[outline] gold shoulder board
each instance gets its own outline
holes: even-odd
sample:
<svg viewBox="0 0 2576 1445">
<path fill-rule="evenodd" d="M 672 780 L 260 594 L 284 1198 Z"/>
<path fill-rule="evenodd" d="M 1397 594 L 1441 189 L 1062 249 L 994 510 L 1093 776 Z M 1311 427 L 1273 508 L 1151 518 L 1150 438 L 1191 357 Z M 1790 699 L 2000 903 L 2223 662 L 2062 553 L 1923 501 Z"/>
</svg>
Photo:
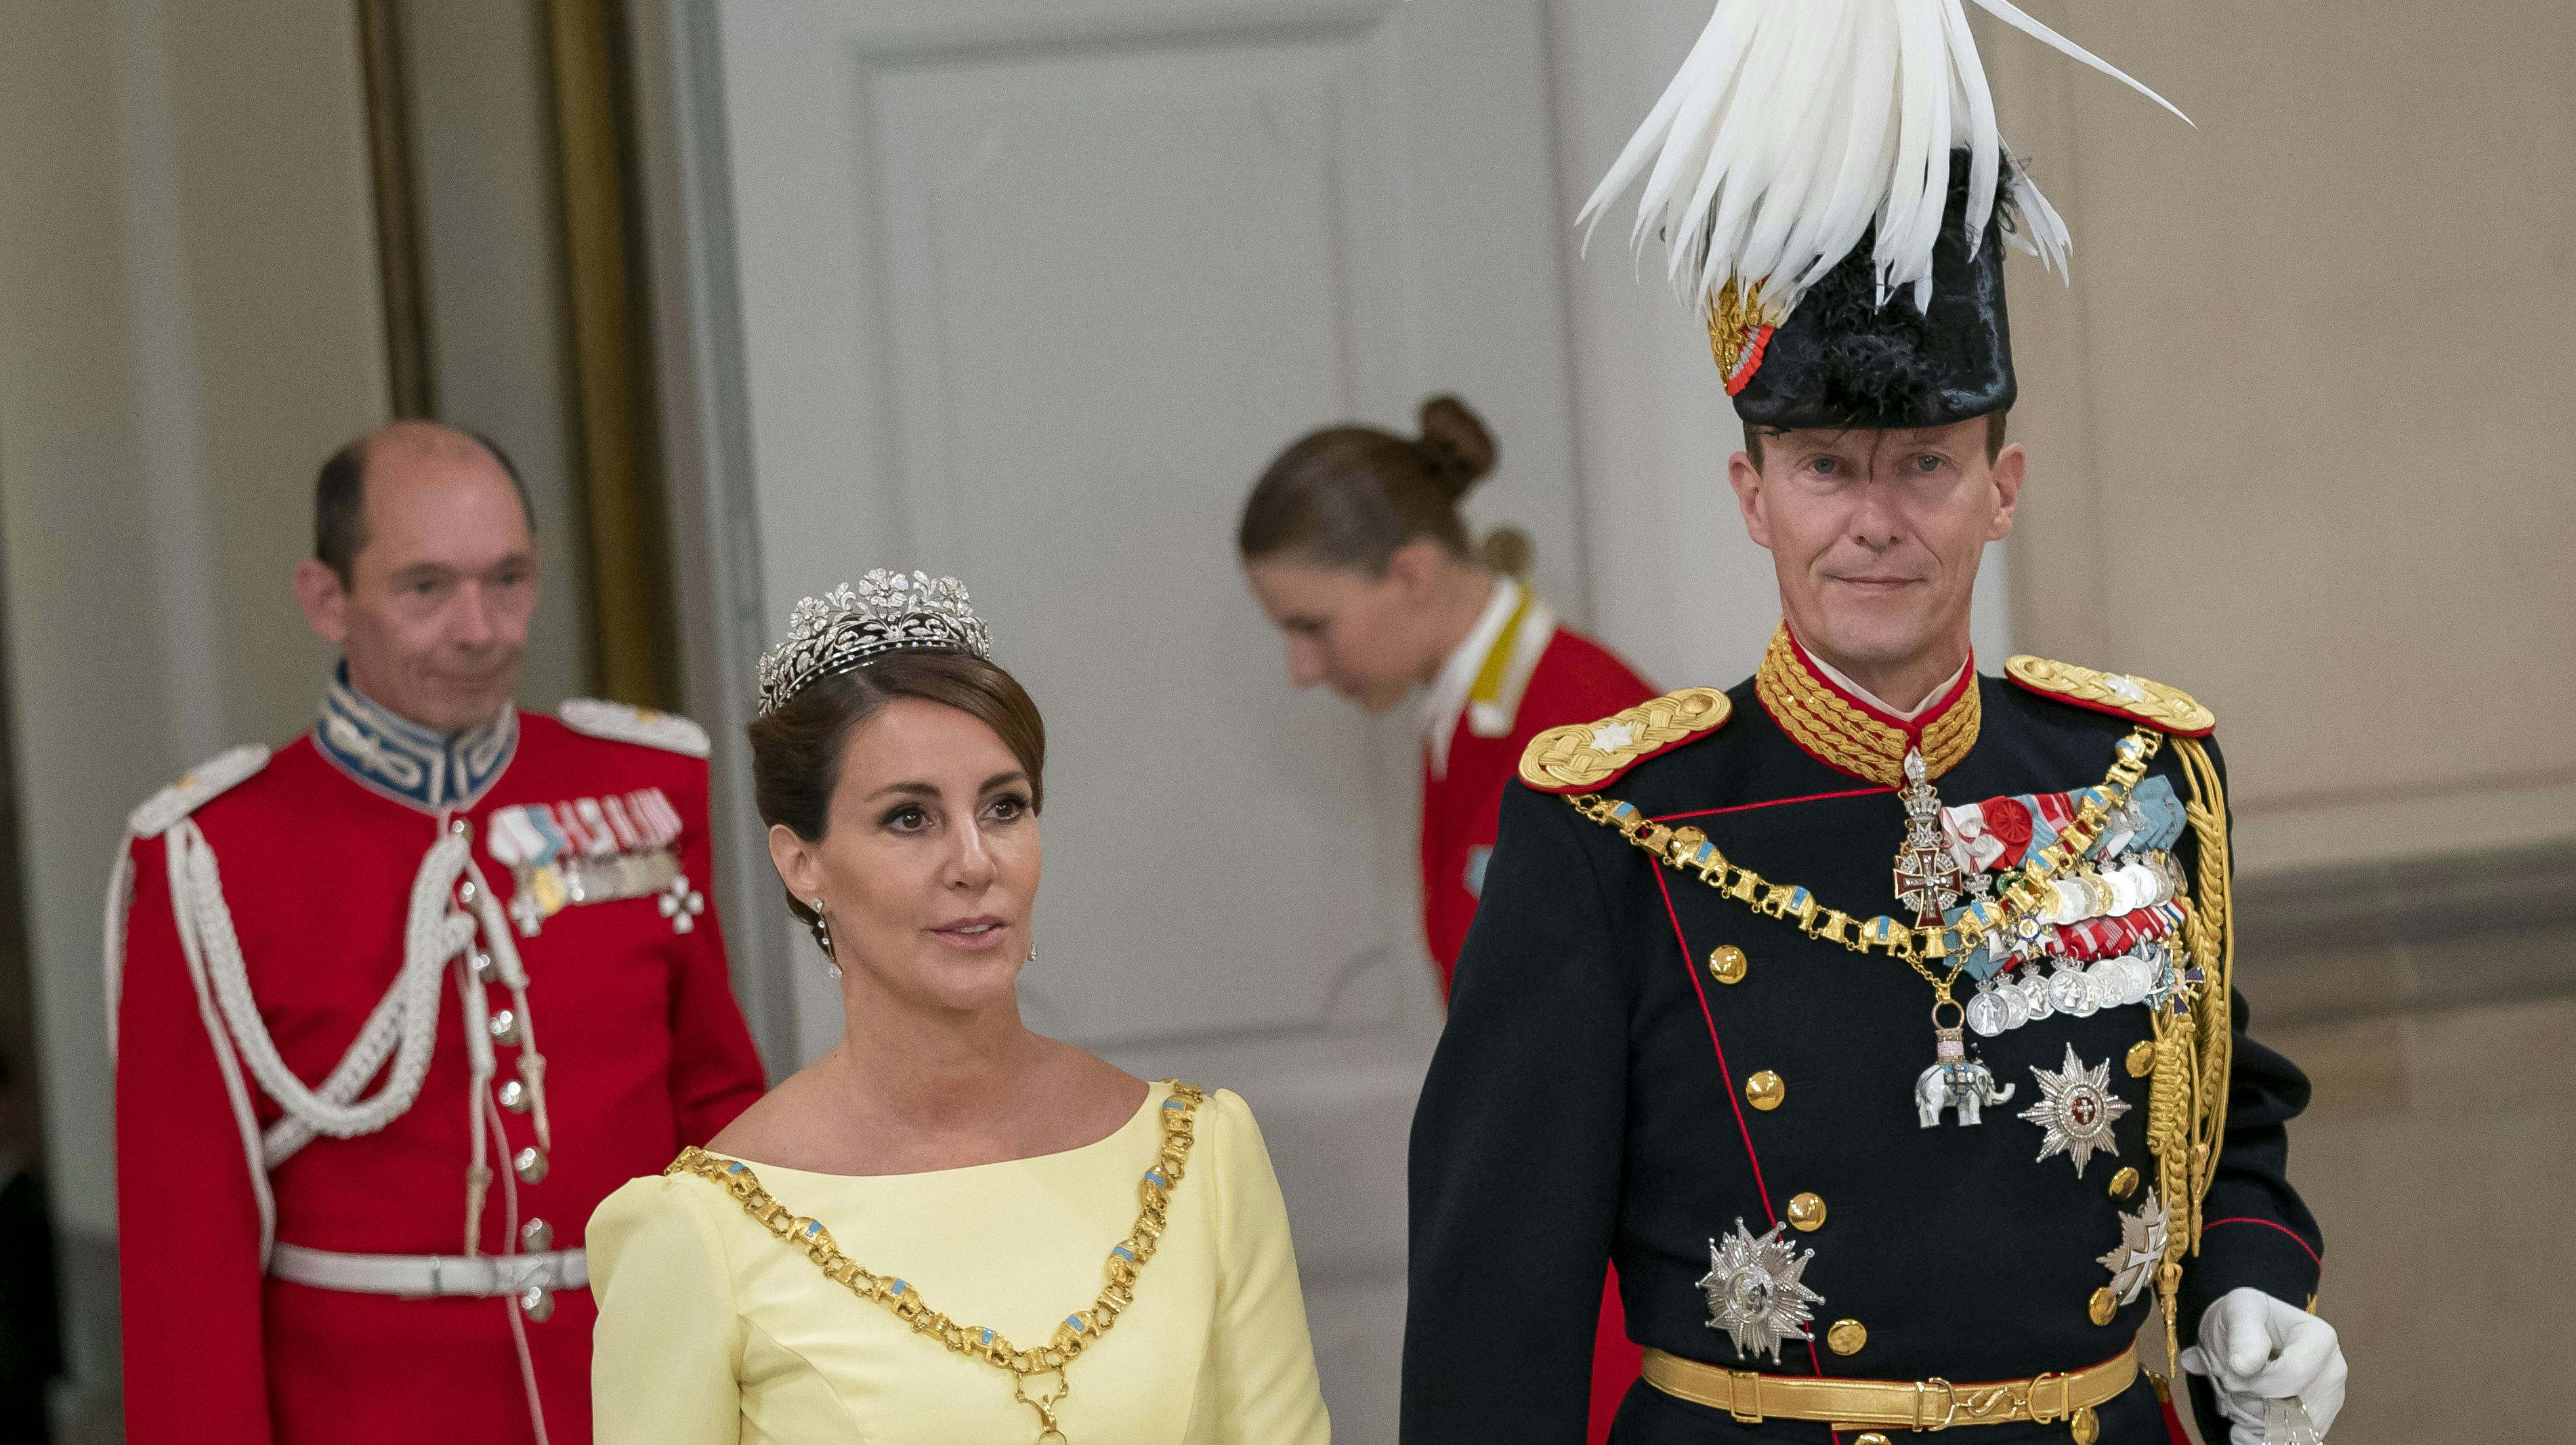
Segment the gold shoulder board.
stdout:
<svg viewBox="0 0 2576 1445">
<path fill-rule="evenodd" d="M 2018 654 L 2006 659 L 2006 676 L 2026 690 L 2052 696 L 2081 707 L 2112 714 L 2180 736 L 2200 738 L 2215 729 L 2214 713 L 2186 692 L 2162 683 L 2130 674 L 2110 673 L 2063 662 Z"/>
<path fill-rule="evenodd" d="M 1722 691 L 1694 686 L 1628 708 L 1599 722 L 1554 727 L 1536 735 L 1526 749 L 1518 771 L 1521 780 L 1533 789 L 1555 793 L 1587 792 L 1613 779 L 1637 763 L 1723 725 L 1731 715 L 1731 702 Z"/>
</svg>

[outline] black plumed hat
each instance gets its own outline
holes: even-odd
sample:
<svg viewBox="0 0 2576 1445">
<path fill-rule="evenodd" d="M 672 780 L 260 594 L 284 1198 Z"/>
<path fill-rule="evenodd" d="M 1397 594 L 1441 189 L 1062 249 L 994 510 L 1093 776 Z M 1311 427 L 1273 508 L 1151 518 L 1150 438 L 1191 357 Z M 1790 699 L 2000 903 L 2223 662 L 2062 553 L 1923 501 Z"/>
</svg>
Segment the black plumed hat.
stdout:
<svg viewBox="0 0 2576 1445">
<path fill-rule="evenodd" d="M 1773 429 L 1919 428 L 1945 425 L 2010 407 L 2016 396 L 1999 231 L 2018 230 L 2007 189 L 1997 193 L 1978 254 L 1969 256 L 1965 210 L 1968 199 L 1966 152 L 1954 152 L 1947 208 L 1933 248 L 1929 307 L 1917 306 L 1918 287 L 1882 287 L 1872 261 L 1875 228 L 1814 285 L 1730 380 L 1735 409 L 1745 425 Z"/>
<path fill-rule="evenodd" d="M 2004 0 L 1719 0 L 1701 39 L 1581 212 L 1593 223 L 1622 192 L 1643 181 L 1633 244 L 1659 237 L 1669 250 L 1668 274 L 1693 309 L 1706 311 L 1713 353 L 1743 421 L 1768 428 L 1888 428 L 1946 424 L 2009 406 L 2015 395 L 2000 253 L 2012 243 L 2064 271 L 2066 227 L 2005 147 L 1966 11 L 1969 4 L 2173 108 L 2146 88 Z"/>
</svg>

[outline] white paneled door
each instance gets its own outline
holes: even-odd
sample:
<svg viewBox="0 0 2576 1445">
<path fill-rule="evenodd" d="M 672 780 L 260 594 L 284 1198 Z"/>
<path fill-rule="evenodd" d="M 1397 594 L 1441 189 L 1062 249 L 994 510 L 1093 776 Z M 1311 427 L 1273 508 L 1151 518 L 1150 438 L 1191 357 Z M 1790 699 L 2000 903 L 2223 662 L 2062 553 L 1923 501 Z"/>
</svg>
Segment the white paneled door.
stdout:
<svg viewBox="0 0 2576 1445">
<path fill-rule="evenodd" d="M 1032 1022 L 1138 1069 L 1238 1088 L 1263 1118 L 1294 1217 L 1329 1390 L 1345 1440 L 1392 1440 L 1402 1289 L 1404 1131 L 1437 1019 L 1415 901 L 1416 752 L 1410 729 L 1286 687 L 1282 650 L 1238 580 L 1231 527 L 1266 458 L 1304 430 L 1352 416 L 1405 426 L 1425 394 L 1456 390 L 1490 416 L 1504 463 L 1475 509 L 1537 538 L 1540 586 L 1580 615 L 1558 197 L 1539 0 L 718 0 L 697 17 L 713 38 L 722 125 L 753 516 L 737 516 L 774 625 L 797 597 L 881 564 L 962 577 L 1050 724 L 1046 873 L 1025 1000 Z M 799 969 L 805 1048 L 829 1044 L 838 1012 L 816 969 Z"/>
</svg>

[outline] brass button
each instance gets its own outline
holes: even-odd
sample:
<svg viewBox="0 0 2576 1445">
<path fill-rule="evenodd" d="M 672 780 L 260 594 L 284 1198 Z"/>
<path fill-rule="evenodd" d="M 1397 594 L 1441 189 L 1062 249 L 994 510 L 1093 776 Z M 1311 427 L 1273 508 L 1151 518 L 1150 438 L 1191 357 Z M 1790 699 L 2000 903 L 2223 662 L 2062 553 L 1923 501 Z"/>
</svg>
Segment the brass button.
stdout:
<svg viewBox="0 0 2576 1445">
<path fill-rule="evenodd" d="M 1745 1096 L 1756 1110 L 1768 1111 L 1775 1109 L 1783 1102 L 1785 1095 L 1785 1083 L 1775 1072 L 1764 1070 L 1753 1074 L 1745 1083 Z"/>
<path fill-rule="evenodd" d="M 1731 985 L 1739 982 L 1745 977 L 1748 967 L 1748 958 L 1741 948 L 1732 945 L 1723 945 L 1711 952 L 1708 963 L 1711 974 L 1718 982 Z"/>
<path fill-rule="evenodd" d="M 2145 1078 L 2152 1072 L 2155 1052 L 2152 1041 L 2142 1040 L 2133 1045 L 2126 1055 L 2125 1066 L 2128 1074 L 2132 1077 Z"/>
<path fill-rule="evenodd" d="M 1866 1345 L 1868 1334 L 1866 1328 L 1857 1320 L 1847 1318 L 1838 1321 L 1829 1328 L 1827 1339 L 1828 1346 L 1836 1354 L 1846 1356 L 1856 1354 Z"/>
<path fill-rule="evenodd" d="M 1869 1432 L 1856 1437 L 1854 1445 L 1891 1445 L 1889 1438 L 1885 1435 L 1874 1432 Z"/>
<path fill-rule="evenodd" d="M 2111 1323 L 2117 1311 L 2117 1301 L 2112 1291 L 2105 1287 L 2096 1290 L 2091 1296 L 2088 1307 L 2088 1313 L 2093 1323 L 2099 1326 L 2106 1326 Z"/>
<path fill-rule="evenodd" d="M 2082 1406 L 2075 1411 L 2070 1422 L 2070 1429 L 2075 1445 L 2092 1445 L 2098 1440 L 2100 1432 L 2096 1410 L 2091 1406 Z"/>
<path fill-rule="evenodd" d="M 2112 1178 L 2109 1183 L 2109 1195 L 2116 1199 L 2125 1199 L 2134 1193 L 2140 1181 L 2139 1171 L 2132 1167 L 2123 1167 Z"/>
<path fill-rule="evenodd" d="M 532 1322 L 543 1323 L 552 1317 L 555 1307 L 552 1291 L 541 1287 L 532 1287 L 523 1291 L 519 1298 L 520 1307 Z"/>
<path fill-rule="evenodd" d="M 497 1091 L 497 1098 L 501 1107 L 513 1113 L 526 1113 L 533 1107 L 533 1095 L 519 1079 L 512 1079 L 503 1083 Z"/>
<path fill-rule="evenodd" d="M 547 1175 L 548 1163 L 545 1154 L 534 1146 L 520 1148 L 513 1159 L 513 1168 L 521 1182 L 532 1186 L 541 1183 Z"/>
<path fill-rule="evenodd" d="M 1797 1194 L 1789 1203 L 1787 1217 L 1792 1226 L 1802 1232 L 1811 1232 L 1821 1227 L 1826 1220 L 1828 1211 L 1824 1201 L 1811 1191 Z"/>
<path fill-rule="evenodd" d="M 541 1219 L 531 1219 L 522 1225 L 519 1234 L 522 1249 L 528 1252 L 543 1253 L 552 1250 L 554 1237 L 553 1228 L 548 1221 Z"/>
</svg>

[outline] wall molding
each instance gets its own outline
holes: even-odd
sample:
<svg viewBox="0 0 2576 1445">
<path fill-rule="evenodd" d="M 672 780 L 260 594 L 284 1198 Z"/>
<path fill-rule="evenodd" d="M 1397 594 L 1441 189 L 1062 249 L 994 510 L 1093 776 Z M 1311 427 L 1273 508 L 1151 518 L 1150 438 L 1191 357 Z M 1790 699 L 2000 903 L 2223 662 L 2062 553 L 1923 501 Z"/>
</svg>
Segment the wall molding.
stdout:
<svg viewBox="0 0 2576 1445">
<path fill-rule="evenodd" d="M 2262 1027 L 2340 1022 L 2400 1013 L 2452 1010 L 2576 994 L 2576 840 L 2538 846 L 2285 873 L 2241 880 L 2235 894 L 2238 972 Z"/>
</svg>

